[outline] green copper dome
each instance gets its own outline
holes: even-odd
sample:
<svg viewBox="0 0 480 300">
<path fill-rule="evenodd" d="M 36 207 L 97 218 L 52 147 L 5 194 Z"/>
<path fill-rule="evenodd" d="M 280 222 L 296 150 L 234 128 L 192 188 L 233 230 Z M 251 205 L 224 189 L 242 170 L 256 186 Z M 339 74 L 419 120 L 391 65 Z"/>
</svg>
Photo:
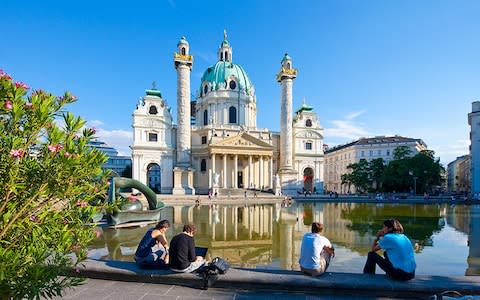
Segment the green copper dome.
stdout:
<svg viewBox="0 0 480 300">
<path fill-rule="evenodd" d="M 247 74 L 243 68 L 239 65 L 232 63 L 228 61 L 218 61 L 216 64 L 208 68 L 204 73 L 201 79 L 201 83 L 200 90 L 204 87 L 204 82 L 209 82 L 214 90 L 225 89 L 230 89 L 225 84 L 230 81 L 233 76 L 237 86 L 248 94 L 252 88 L 252 84 Z"/>
</svg>

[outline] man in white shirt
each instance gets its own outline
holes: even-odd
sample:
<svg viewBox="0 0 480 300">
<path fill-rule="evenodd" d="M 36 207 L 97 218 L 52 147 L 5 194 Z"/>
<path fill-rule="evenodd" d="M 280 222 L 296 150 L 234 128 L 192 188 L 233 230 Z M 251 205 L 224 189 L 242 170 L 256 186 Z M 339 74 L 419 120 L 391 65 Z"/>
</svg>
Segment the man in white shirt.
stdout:
<svg viewBox="0 0 480 300">
<path fill-rule="evenodd" d="M 323 230 L 323 224 L 314 221 L 311 226 L 311 233 L 306 233 L 302 240 L 301 250 L 299 262 L 301 270 L 304 273 L 313 276 L 318 276 L 324 273 L 328 267 L 331 259 L 334 255 L 334 249 L 329 240 L 320 234 Z"/>
</svg>

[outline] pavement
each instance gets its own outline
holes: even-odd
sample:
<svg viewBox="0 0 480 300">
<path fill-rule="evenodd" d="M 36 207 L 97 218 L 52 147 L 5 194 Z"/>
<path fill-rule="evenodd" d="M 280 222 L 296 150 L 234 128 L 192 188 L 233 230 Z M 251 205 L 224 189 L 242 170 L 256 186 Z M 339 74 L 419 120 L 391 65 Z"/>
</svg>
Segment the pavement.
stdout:
<svg viewBox="0 0 480 300">
<path fill-rule="evenodd" d="M 207 290 L 204 291 L 202 278 L 196 274 L 175 273 L 169 270 L 143 270 L 138 268 L 134 262 L 92 260 L 88 258 L 78 270 L 79 274 L 88 278 L 86 284 L 69 290 L 61 297 L 54 299 L 160 299 L 309 299 L 357 299 L 361 300 L 374 299 L 426 299 L 435 294 L 450 290 L 456 291 L 464 295 L 480 295 L 480 276 L 417 276 L 413 280 L 406 282 L 393 281 L 384 275 L 371 275 L 327 272 L 319 277 L 313 277 L 307 276 L 298 271 L 230 268 L 226 274 L 218 276 L 218 280 Z"/>
</svg>

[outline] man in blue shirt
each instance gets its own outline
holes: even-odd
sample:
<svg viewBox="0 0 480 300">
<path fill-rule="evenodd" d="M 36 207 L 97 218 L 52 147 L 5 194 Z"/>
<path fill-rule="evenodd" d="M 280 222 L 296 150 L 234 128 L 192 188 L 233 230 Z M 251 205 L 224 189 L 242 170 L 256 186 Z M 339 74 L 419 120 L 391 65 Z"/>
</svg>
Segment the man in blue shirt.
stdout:
<svg viewBox="0 0 480 300">
<path fill-rule="evenodd" d="M 371 274 L 375 274 L 375 270 L 377 263 L 383 271 L 385 271 L 388 276 L 395 280 L 406 281 L 414 278 L 416 266 L 412 244 L 409 238 L 404 233 L 403 227 L 399 221 L 394 219 L 384 220 L 384 225 L 382 229 L 377 232 L 377 237 L 372 246 L 372 250 L 368 254 L 367 260 L 362 273 Z M 384 250 L 384 257 L 380 256 L 377 252 L 380 248 Z"/>
</svg>

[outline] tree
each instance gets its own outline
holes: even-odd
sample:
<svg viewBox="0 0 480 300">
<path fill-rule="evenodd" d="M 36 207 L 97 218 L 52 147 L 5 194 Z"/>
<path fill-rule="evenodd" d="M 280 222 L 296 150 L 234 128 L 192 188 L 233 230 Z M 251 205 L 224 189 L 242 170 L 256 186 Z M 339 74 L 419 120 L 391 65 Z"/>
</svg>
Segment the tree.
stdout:
<svg viewBox="0 0 480 300">
<path fill-rule="evenodd" d="M 412 154 L 412 150 L 407 146 L 403 145 L 395 148 L 393 152 L 393 156 L 394 160 L 400 160 L 408 157 Z"/>
<path fill-rule="evenodd" d="M 369 170 L 369 165 L 368 161 L 364 159 L 360 159 L 358 163 L 349 164 L 346 168 L 352 171 L 348 174 L 345 174 L 341 176 L 342 184 L 353 184 L 359 192 L 366 192 L 371 184 Z"/>
<path fill-rule="evenodd" d="M 21 82 L 14 82 L 9 75 L 0 70 L 0 253 L 0 298 L 30 299 L 44 297 L 61 296 L 63 289 L 80 284 L 84 280 L 67 273 L 86 257 L 87 245 L 95 236 L 94 228 L 91 224 L 92 216 L 97 210 L 95 206 L 99 200 L 104 200 L 107 187 L 106 174 L 102 173 L 101 166 L 107 159 L 104 154 L 88 146 L 87 143 L 94 137 L 95 131 L 84 127 L 85 121 L 64 110 L 65 105 L 74 102 L 76 98 L 68 92 L 58 97 L 41 90 L 34 91 L 28 96 L 28 86 Z"/>
<path fill-rule="evenodd" d="M 383 185 L 384 176 L 385 164 L 383 158 L 376 158 L 378 159 L 373 159 L 369 164 L 370 176 L 372 182 L 371 189 L 374 190 L 381 190 Z"/>
</svg>

